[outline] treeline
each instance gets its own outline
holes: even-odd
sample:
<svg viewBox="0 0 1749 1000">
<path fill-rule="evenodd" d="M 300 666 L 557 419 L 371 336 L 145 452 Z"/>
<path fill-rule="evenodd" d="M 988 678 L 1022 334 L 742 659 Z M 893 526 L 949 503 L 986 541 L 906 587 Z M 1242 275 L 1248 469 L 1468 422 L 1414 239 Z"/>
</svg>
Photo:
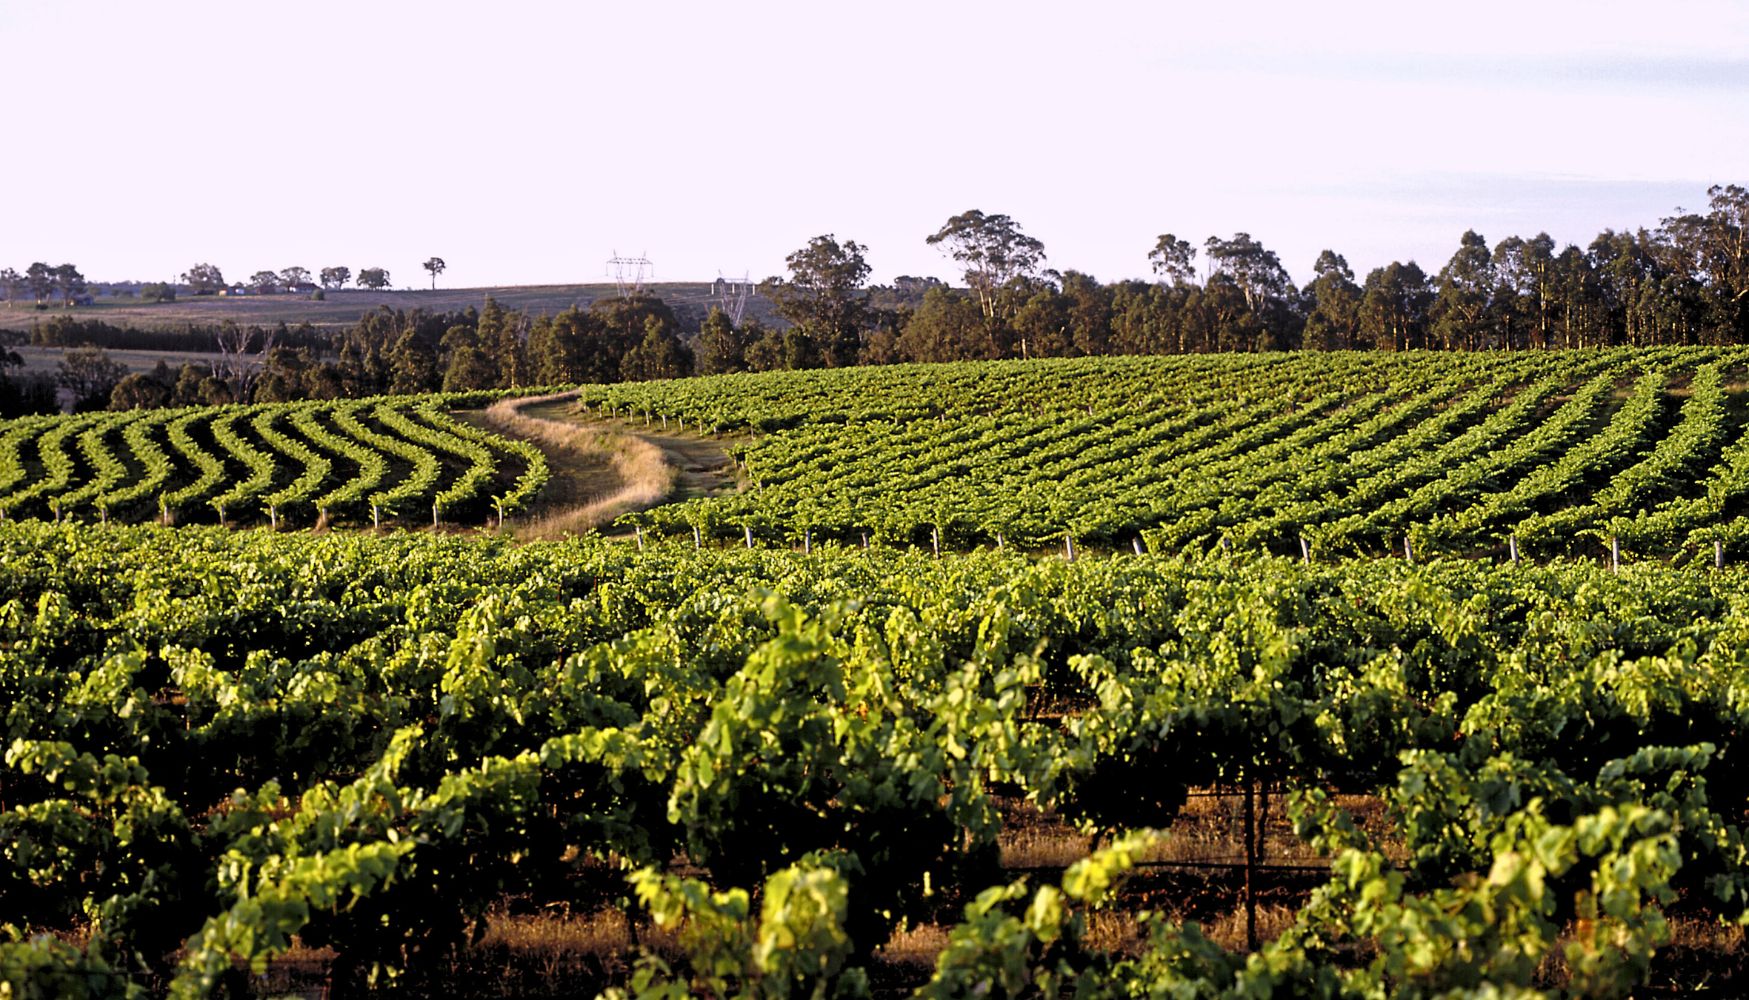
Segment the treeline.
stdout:
<svg viewBox="0 0 1749 1000">
<path fill-rule="evenodd" d="M 76 375 L 80 405 L 147 406 L 237 399 L 261 401 L 655 379 L 689 375 L 921 361 L 1303 349 L 1455 350 L 1749 343 L 1749 190 L 1733 185 L 1709 188 L 1707 211 L 1666 217 L 1657 228 L 1602 232 L 1586 246 L 1559 246 L 1545 233 L 1494 242 L 1467 231 L 1449 261 L 1431 274 L 1413 261 L 1394 262 L 1358 278 L 1341 254 L 1326 249 L 1306 286 L 1296 287 L 1276 254 L 1248 234 L 1208 238 L 1199 248 L 1171 234 L 1162 235 L 1148 256 L 1157 279 L 1103 283 L 1084 273 L 1048 269 L 1044 245 L 1007 216 L 966 211 L 925 239 L 962 269 L 963 288 L 912 276 L 871 288 L 865 246 L 828 234 L 787 257 L 787 273 L 760 283 L 782 324 L 739 323 L 717 309 L 701 320 L 650 296 L 605 299 L 548 316 L 504 309 L 489 297 L 480 309 L 439 313 L 383 307 L 344 332 L 226 327 L 154 335 L 64 316 L 33 327 L 31 341 L 43 345 L 178 350 L 215 345 L 225 361 L 119 378 L 103 393 L 100 380 Z"/>
</svg>

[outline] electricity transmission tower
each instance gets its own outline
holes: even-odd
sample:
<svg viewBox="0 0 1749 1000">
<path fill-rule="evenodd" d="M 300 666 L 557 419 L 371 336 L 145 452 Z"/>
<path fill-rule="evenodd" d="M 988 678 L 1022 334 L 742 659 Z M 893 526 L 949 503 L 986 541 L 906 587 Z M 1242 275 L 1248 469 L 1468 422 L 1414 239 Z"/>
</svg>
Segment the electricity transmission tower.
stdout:
<svg viewBox="0 0 1749 1000">
<path fill-rule="evenodd" d="M 614 277 L 620 297 L 629 299 L 641 295 L 646 281 L 653 277 L 653 264 L 646 256 L 628 257 L 619 256 L 616 249 L 614 256 L 607 261 L 608 272 Z"/>
<path fill-rule="evenodd" d="M 724 278 L 720 270 L 719 276 L 715 284 L 714 293 L 718 301 L 718 305 L 734 326 L 739 327 L 749 299 L 753 292 L 754 287 L 746 273 L 737 281 Z"/>
</svg>

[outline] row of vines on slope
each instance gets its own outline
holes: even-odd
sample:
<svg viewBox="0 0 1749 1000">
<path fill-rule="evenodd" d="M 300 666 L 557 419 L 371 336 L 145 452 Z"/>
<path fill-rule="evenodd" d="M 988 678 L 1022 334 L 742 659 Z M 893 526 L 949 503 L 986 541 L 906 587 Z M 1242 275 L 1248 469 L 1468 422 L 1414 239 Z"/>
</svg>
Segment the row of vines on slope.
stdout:
<svg viewBox="0 0 1749 1000">
<path fill-rule="evenodd" d="M 329 525 L 339 519 L 376 524 L 396 517 L 419 524 L 427 510 L 431 521 L 498 521 L 528 508 L 549 476 L 545 456 L 528 442 L 509 441 L 449 416 L 448 409 L 478 403 L 474 396 L 432 396 L 126 412 L 0 422 L 0 517 L 195 523 Z"/>
<path fill-rule="evenodd" d="M 748 375 L 582 388 L 578 408 L 589 418 L 649 427 L 659 422 L 730 434 L 748 491 L 665 506 L 628 519 L 650 533 L 787 544 L 831 539 L 919 546 L 1061 548 L 1068 542 L 1123 551 L 1137 545 L 1168 552 L 1238 546 L 1294 555 L 1307 548 L 1332 555 L 1401 551 L 1464 554 L 1504 551 L 1512 538 L 1537 555 L 1595 554 L 1602 539 L 1620 537 L 1635 551 L 1655 556 L 1749 543 L 1738 517 L 1749 511 L 1741 448 L 1749 354 L 1737 349 L 1665 348 L 1469 356 L 1345 354 L 1089 359 Z"/>
</svg>

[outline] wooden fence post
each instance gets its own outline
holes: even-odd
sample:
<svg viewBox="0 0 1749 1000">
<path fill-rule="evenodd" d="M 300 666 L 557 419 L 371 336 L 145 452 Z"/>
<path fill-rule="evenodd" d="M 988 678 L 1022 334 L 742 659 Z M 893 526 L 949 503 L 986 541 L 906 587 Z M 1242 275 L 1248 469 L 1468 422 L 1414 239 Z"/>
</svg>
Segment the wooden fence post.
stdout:
<svg viewBox="0 0 1749 1000">
<path fill-rule="evenodd" d="M 1246 914 L 1246 937 L 1248 950 L 1254 952 L 1258 946 L 1256 926 L 1256 909 L 1254 879 L 1257 862 L 1257 837 L 1255 809 L 1255 789 L 1253 776 L 1247 772 L 1245 779 L 1243 808 L 1245 861 L 1243 891 Z"/>
</svg>

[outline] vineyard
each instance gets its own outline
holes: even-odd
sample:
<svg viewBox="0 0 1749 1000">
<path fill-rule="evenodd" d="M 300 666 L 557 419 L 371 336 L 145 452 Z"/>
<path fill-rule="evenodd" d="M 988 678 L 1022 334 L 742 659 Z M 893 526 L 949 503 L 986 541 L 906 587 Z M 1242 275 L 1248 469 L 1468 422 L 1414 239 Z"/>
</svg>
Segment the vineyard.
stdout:
<svg viewBox="0 0 1749 1000">
<path fill-rule="evenodd" d="M 311 525 L 467 522 L 499 521 L 527 507 L 549 477 L 546 459 L 532 443 L 496 436 L 451 415 L 450 408 L 479 402 L 470 396 L 432 396 L 97 413 L 68 417 L 36 417 L 0 423 L 0 517 L 87 520 L 155 520 L 171 525 L 213 520 L 223 524 Z"/>
<path fill-rule="evenodd" d="M 1713 559 L 1749 554 L 1749 450 L 1742 445 L 1749 353 L 1730 348 L 1529 353 L 1224 355 L 910 366 L 729 376 L 580 388 L 575 420 L 607 428 L 702 435 L 723 441 L 748 488 L 731 495 L 700 497 L 625 516 L 641 534 L 796 548 L 827 541 L 951 550 L 991 547 L 1209 553 L 1237 548 L 1325 558 L 1388 554 Z M 461 395 L 29 418 L 0 425 L 0 517 L 283 525 L 491 524 L 527 508 L 548 478 L 547 459 L 533 442 L 489 433 L 452 412 L 484 401 Z"/>
<path fill-rule="evenodd" d="M 1740 995 L 1749 984 L 1749 773 L 1735 757 L 1749 717 L 1748 351 L 1686 348 L 1458 355 L 1242 355 L 860 368 L 578 388 L 574 421 L 621 432 L 705 436 L 732 455 L 745 489 L 625 514 L 627 534 L 520 543 L 496 528 L 537 501 L 554 453 L 471 421 L 484 396 L 435 396 L 90 414 L 0 422 L 0 997 L 549 994 L 625 997 L 1320 996 Z M 572 934 L 533 981 L 517 966 L 467 979 L 529 926 Z"/>
<path fill-rule="evenodd" d="M 1748 780 L 1735 758 L 1749 700 L 1749 578 L 1704 567 L 1382 559 L 1327 565 L 1266 556 L 1057 558 L 830 547 L 801 552 L 583 540 L 533 544 L 429 534 L 281 533 L 13 522 L 0 527 L 0 693 L 7 746 L 0 775 L 0 977 L 16 995 L 242 994 L 292 948 L 321 949 L 333 988 L 442 992 L 444 962 L 510 911 L 625 912 L 644 958 L 593 981 L 639 995 L 853 996 L 868 992 L 886 943 L 920 925 L 943 928 L 940 952 L 915 988 L 928 997 L 1075 990 L 1086 995 L 1440 995 L 1483 988 L 1619 996 L 1644 984 L 1697 985 L 1706 975 L 1664 957 L 1675 927 L 1749 920 Z M 1176 826 L 1205 788 L 1237 788 L 1326 873 L 1272 936 L 1228 949 L 1136 882 L 1172 848 Z M 1095 838 L 1085 859 L 1043 869 L 1010 856 L 1015 829 L 1047 820 Z"/>
<path fill-rule="evenodd" d="M 734 451 L 754 488 L 740 495 L 664 506 L 639 519 L 648 531 L 795 546 L 826 539 L 945 548 L 995 546 L 1213 551 L 1216 547 L 1339 556 L 1412 552 L 1460 554 L 1597 555 L 1610 545 L 1642 556 L 1738 551 L 1746 538 L 1734 524 L 1749 505 L 1749 453 L 1740 446 L 1745 352 L 1674 347 L 1664 350 L 1435 356 L 1363 354 L 1241 355 L 914 366 L 584 387 L 580 405 L 588 415 L 642 426 L 654 422 L 742 436 Z"/>
</svg>

